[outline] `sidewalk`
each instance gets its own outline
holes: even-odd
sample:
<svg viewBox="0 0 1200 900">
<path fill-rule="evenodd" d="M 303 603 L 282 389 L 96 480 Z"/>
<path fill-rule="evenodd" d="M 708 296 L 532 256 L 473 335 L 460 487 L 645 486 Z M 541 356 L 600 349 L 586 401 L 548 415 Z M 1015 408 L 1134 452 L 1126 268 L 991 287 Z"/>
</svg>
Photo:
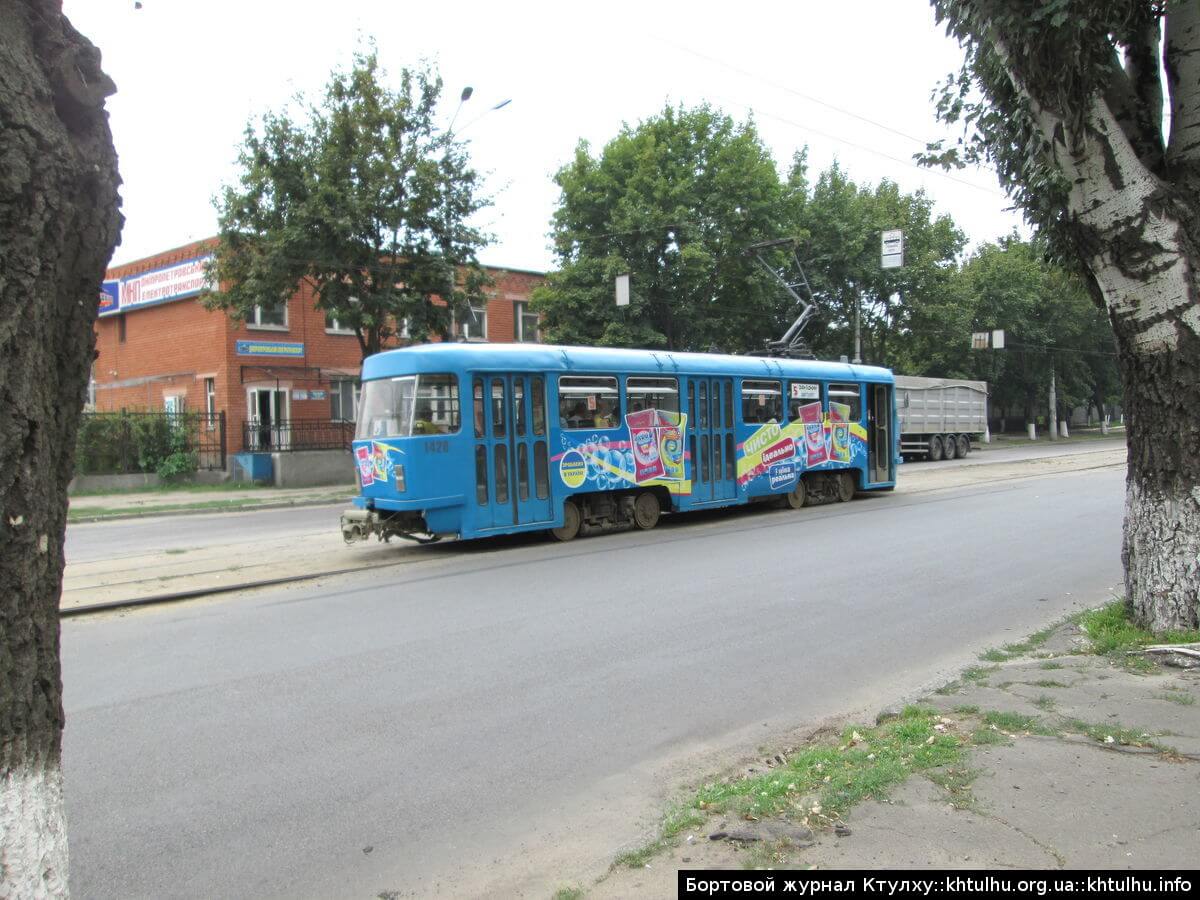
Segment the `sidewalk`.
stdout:
<svg viewBox="0 0 1200 900">
<path fill-rule="evenodd" d="M 62 610 L 104 603 L 124 602 L 180 592 L 228 590 L 232 586 L 284 578 L 319 575 L 399 563 L 420 558 L 421 546 L 398 540 L 386 545 L 373 540 L 346 546 L 338 535 L 334 518 L 328 527 L 310 533 L 248 543 L 240 539 L 234 526 L 230 528 L 228 542 L 195 549 L 155 550 L 117 558 L 66 564 L 61 605 Z M 902 466 L 896 494 L 914 494 L 987 482 L 999 485 L 1008 480 L 1124 465 L 1126 455 L 1125 445 L 1109 449 L 1014 462 L 923 467 L 919 462 Z M 344 502 L 348 505 L 354 490 L 328 488 L 286 490 L 190 492 L 161 492 L 72 498 L 72 511 L 123 510 L 132 515 L 174 514 L 179 503 L 227 503 L 245 501 L 241 506 L 189 506 L 186 511 L 216 512 L 222 508 L 251 509 Z"/>
<path fill-rule="evenodd" d="M 598 883 L 575 897 L 675 897 L 678 868 L 1066 868 L 1125 869 L 1193 867 L 1200 851 L 1200 808 L 1195 803 L 1200 771 L 1200 669 L 1169 668 L 1121 646 L 1102 656 L 1076 617 L 1018 644 L 984 654 L 979 665 L 911 706 L 883 711 L 875 723 L 822 731 L 805 742 L 706 783 L 667 816 L 662 836 L 648 847 L 623 855 Z M 1119 604 L 1081 617 L 1084 623 L 1120 617 Z"/>
<path fill-rule="evenodd" d="M 244 487 L 223 489 L 130 491 L 69 497 L 69 522 L 103 521 L 150 515 L 175 514 L 315 505 L 345 501 L 358 494 L 355 485 L 325 486 L 309 488 Z"/>
</svg>

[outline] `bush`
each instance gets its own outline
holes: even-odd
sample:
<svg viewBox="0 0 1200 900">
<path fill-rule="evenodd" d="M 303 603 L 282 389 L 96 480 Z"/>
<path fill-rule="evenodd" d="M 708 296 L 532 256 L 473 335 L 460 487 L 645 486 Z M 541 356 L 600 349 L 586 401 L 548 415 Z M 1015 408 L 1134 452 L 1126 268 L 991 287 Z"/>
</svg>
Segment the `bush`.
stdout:
<svg viewBox="0 0 1200 900">
<path fill-rule="evenodd" d="M 82 417 L 76 444 L 76 471 L 80 474 L 119 474 L 135 472 L 155 473 L 167 482 L 197 471 L 199 460 L 190 440 L 190 428 L 194 420 L 186 416 L 173 417 L 161 414 L 91 413 Z"/>
</svg>

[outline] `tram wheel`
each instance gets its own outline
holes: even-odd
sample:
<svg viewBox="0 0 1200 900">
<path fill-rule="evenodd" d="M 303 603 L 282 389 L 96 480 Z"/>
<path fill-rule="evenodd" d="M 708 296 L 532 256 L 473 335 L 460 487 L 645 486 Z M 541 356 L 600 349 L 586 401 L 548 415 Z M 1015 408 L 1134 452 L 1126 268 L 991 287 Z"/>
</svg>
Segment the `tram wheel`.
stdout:
<svg viewBox="0 0 1200 900">
<path fill-rule="evenodd" d="M 855 478 L 851 472 L 840 472 L 836 477 L 837 498 L 839 502 L 846 502 L 851 500 L 855 494 L 856 488 Z"/>
<path fill-rule="evenodd" d="M 940 461 L 943 457 L 943 445 L 940 435 L 934 435 L 929 438 L 928 447 L 928 459 L 931 461 Z"/>
<path fill-rule="evenodd" d="M 564 525 L 558 528 L 551 529 L 551 534 L 553 538 L 561 542 L 572 540 L 579 534 L 582 522 L 582 518 L 579 508 L 573 500 L 565 500 L 564 505 Z"/>
<path fill-rule="evenodd" d="M 794 489 L 783 496 L 783 504 L 788 508 L 798 510 L 805 506 L 807 501 L 807 491 L 805 483 L 802 479 L 798 479 Z"/>
<path fill-rule="evenodd" d="M 634 507 L 634 522 L 639 529 L 646 530 L 652 529 L 658 523 L 661 513 L 661 506 L 658 496 L 652 491 L 644 491 L 636 496 Z"/>
</svg>

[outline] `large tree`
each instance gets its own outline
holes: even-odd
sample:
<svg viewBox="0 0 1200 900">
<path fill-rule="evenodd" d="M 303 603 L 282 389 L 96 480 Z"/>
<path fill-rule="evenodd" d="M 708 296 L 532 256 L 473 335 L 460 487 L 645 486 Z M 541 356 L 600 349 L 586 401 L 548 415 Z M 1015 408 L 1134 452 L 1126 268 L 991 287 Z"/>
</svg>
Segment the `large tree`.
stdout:
<svg viewBox="0 0 1200 900">
<path fill-rule="evenodd" d="M 468 221 L 485 204 L 464 145 L 436 123 L 442 80 L 428 68 L 402 69 L 395 90 L 388 87 L 374 48 L 356 54 L 350 70 L 334 72 L 319 103 L 301 101 L 303 114 L 297 119 L 287 110 L 265 114 L 258 128 L 248 125 L 239 159 L 240 182 L 226 187 L 218 200 L 219 238 L 213 274 L 222 287 L 205 301 L 245 319 L 255 306 L 284 304 L 302 282 L 312 287 L 319 310 L 357 333 L 363 357 L 381 351 L 404 323 L 412 340 L 449 335 L 452 315 L 470 316 L 469 307 L 483 301 L 484 274 L 476 259 L 486 237 Z"/>
<path fill-rule="evenodd" d="M 1047 412 L 1048 385 L 1053 368 L 1060 419 L 1077 405 L 1096 404 L 1099 410 L 1120 398 L 1112 336 L 1106 317 L 1092 302 L 1080 277 L 1047 259 L 1046 245 L 1040 240 L 1027 241 L 1013 235 L 982 245 L 965 261 L 955 282 L 955 308 L 962 321 L 955 334 L 940 333 L 936 323 L 924 323 L 918 334 L 929 358 L 937 359 L 936 374 L 983 378 L 989 382 L 992 413 L 1017 425 L 1035 420 Z M 970 350 L 963 337 L 967 332 L 1005 330 L 1005 350 Z"/>
<path fill-rule="evenodd" d="M 1097 301 L 1106 309 L 1115 335 L 1123 381 L 1129 453 L 1123 554 L 1127 603 L 1138 621 L 1157 630 L 1200 625 L 1200 306 L 1196 271 L 1200 256 L 1200 3 L 1190 0 L 932 0 L 936 16 L 965 47 L 965 64 L 940 95 L 939 113 L 945 121 L 964 121 L 968 129 L 956 148 L 933 147 L 929 158 L 948 164 L 986 160 L 997 169 L 1002 184 L 1049 241 L 1078 265 Z"/>
<path fill-rule="evenodd" d="M 625 127 L 596 155 L 585 141 L 578 146 L 574 158 L 554 176 L 562 195 L 554 216 L 552 236 L 560 267 L 534 295 L 534 307 L 543 314 L 542 328 L 551 340 L 563 343 L 706 350 L 715 345 L 726 351 L 754 349 L 781 332 L 776 288 L 742 251 L 754 242 L 780 237 L 784 224 L 784 189 L 775 164 L 751 122 L 740 123 L 706 105 L 693 108 L 671 107 L 637 125 Z M 631 275 L 631 305 L 621 310 L 614 306 L 614 278 L 622 273 Z"/>
<path fill-rule="evenodd" d="M 859 318 L 863 361 L 913 370 L 913 334 L 921 334 L 920 325 L 951 306 L 950 289 L 966 238 L 948 215 L 933 216 L 932 202 L 921 190 L 911 194 L 902 193 L 894 182 L 883 180 L 878 185 L 856 184 L 836 162 L 819 175 L 810 191 L 805 186 L 806 201 L 792 203 L 796 212 L 791 225 L 792 232 L 803 237 L 800 251 L 819 310 L 805 335 L 819 355 L 829 358 L 853 357 L 855 315 Z M 881 231 L 902 228 L 905 240 L 905 267 L 885 270 L 880 265 Z M 789 183 L 795 187 L 803 185 L 797 169 L 803 166 L 802 157 L 794 163 Z M 968 339 L 969 330 L 964 328 L 950 338 L 963 346 Z"/>
<path fill-rule="evenodd" d="M 63 717 L 59 655 L 59 609 L 67 503 L 66 487 L 72 476 L 76 432 L 92 361 L 99 286 L 120 230 L 117 164 L 103 101 L 116 88 L 100 69 L 100 53 L 63 17 L 60 0 L 6 0 L 0 4 L 0 505 L 0 789 L 0 897 L 61 896 L 67 893 L 68 863 L 60 762 Z"/>
</svg>

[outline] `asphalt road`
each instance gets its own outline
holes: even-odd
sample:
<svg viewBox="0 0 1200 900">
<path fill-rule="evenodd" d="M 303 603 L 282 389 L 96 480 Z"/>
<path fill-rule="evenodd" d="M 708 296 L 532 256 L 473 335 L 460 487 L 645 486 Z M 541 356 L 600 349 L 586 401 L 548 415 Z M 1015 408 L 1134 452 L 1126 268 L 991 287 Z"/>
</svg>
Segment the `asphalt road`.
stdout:
<svg viewBox="0 0 1200 900">
<path fill-rule="evenodd" d="M 105 522 L 70 524 L 66 531 L 65 553 L 68 563 L 120 558 L 143 553 L 149 546 L 159 550 L 196 548 L 318 533 L 338 534 L 340 512 L 350 506 L 346 501 L 323 506 L 280 508 L 251 511 L 129 518 Z"/>
<path fill-rule="evenodd" d="M 79 563 L 141 554 L 148 547 L 164 550 L 192 549 L 294 536 L 337 533 L 340 513 L 349 503 L 340 502 L 316 507 L 275 508 L 266 510 L 133 518 L 94 523 L 74 523 L 68 526 L 65 550 L 68 562 Z M 1109 441 L 1062 443 L 1042 442 L 999 449 L 975 450 L 966 459 L 940 462 L 916 461 L 909 464 L 917 472 L 983 464 L 1015 462 L 1030 459 L 1108 451 L 1123 444 L 1123 437 Z"/>
<path fill-rule="evenodd" d="M 543 849 L 570 846 L 602 858 L 612 837 L 636 838 L 649 799 L 682 757 L 702 747 L 753 747 L 755 735 L 836 712 L 886 703 L 968 663 L 981 648 L 1024 635 L 1081 602 L 1098 602 L 1118 580 L 1124 470 L 1115 468 L 912 495 L 887 495 L 797 512 L 758 509 L 680 517 L 647 534 L 627 533 L 556 545 L 530 537 L 427 548 L 428 561 L 301 588 L 64 623 L 65 765 L 73 891 L 82 897 L 261 896 L 375 897 L 382 891 L 452 895 L 477 892 L 482 871 L 537 866 Z"/>
</svg>

